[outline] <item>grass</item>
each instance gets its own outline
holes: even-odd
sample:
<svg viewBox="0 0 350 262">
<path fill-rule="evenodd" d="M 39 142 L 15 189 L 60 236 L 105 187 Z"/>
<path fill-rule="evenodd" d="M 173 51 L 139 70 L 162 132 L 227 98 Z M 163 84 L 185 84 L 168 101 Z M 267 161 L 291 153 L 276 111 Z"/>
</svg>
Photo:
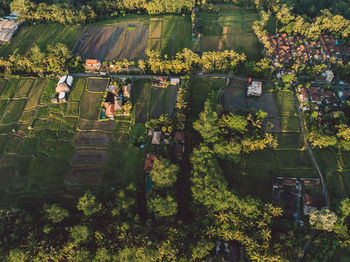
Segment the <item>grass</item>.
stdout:
<svg viewBox="0 0 350 262">
<path fill-rule="evenodd" d="M 191 106 L 191 113 L 190 117 L 191 121 L 195 121 L 198 117 L 199 113 L 203 110 L 205 101 L 209 98 L 216 100 L 216 93 L 219 89 L 223 88 L 226 84 L 226 80 L 222 78 L 194 78 L 193 80 L 193 84 L 191 92 L 190 102 Z"/>
</svg>

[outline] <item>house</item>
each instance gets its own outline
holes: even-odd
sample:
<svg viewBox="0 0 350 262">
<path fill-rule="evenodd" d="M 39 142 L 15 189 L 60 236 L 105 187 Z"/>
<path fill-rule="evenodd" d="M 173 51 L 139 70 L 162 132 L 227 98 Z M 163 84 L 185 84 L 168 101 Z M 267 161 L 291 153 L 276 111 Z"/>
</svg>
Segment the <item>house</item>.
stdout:
<svg viewBox="0 0 350 262">
<path fill-rule="evenodd" d="M 153 167 L 154 160 L 155 161 L 158 157 L 156 155 L 148 153 L 146 158 L 144 166 L 144 170 L 145 172 L 149 172 L 152 171 Z"/>
<path fill-rule="evenodd" d="M 261 96 L 262 92 L 262 84 L 261 82 L 253 81 L 251 85 L 248 86 L 247 95 L 250 96 Z"/>
<path fill-rule="evenodd" d="M 124 86 L 123 87 L 123 93 L 124 97 L 130 97 L 131 95 L 131 90 L 132 88 L 130 83 Z"/>
<path fill-rule="evenodd" d="M 312 196 L 314 195 L 304 194 L 303 197 L 303 206 L 304 215 L 308 215 L 315 209 L 319 209 L 323 207 L 325 203 L 324 197 L 322 195 Z"/>
<path fill-rule="evenodd" d="M 152 137 L 152 139 L 151 144 L 156 145 L 160 145 L 161 141 L 161 131 L 154 131 Z"/>
<path fill-rule="evenodd" d="M 170 85 L 179 85 L 180 81 L 180 78 L 176 77 L 171 77 L 170 81 Z"/>
<path fill-rule="evenodd" d="M 300 102 L 303 103 L 309 102 L 308 101 L 308 99 L 306 90 L 303 86 L 303 88 L 299 88 L 299 93 L 298 97 Z"/>
<path fill-rule="evenodd" d="M 122 108 L 122 99 L 115 99 L 114 102 L 114 109 L 115 111 L 120 110 L 122 110 L 123 106 Z"/>
<path fill-rule="evenodd" d="M 69 92 L 71 87 L 72 87 L 73 81 L 73 77 L 68 75 L 64 76 L 62 76 L 59 80 L 57 84 L 56 91 L 56 93 L 65 92 Z"/>
<path fill-rule="evenodd" d="M 87 59 L 85 62 L 85 66 L 84 66 L 87 71 L 97 71 L 99 70 L 101 66 L 101 62 L 97 60 L 93 59 Z"/>
<path fill-rule="evenodd" d="M 108 102 L 104 102 L 104 106 L 106 109 L 106 116 L 112 119 L 114 119 L 114 104 Z"/>
<path fill-rule="evenodd" d="M 17 18 L 13 20 L 11 16 L 6 17 L 8 18 L 0 18 L 0 44 L 9 44 L 12 38 L 18 29 L 20 24 L 20 23 L 17 22 Z"/>
<path fill-rule="evenodd" d="M 174 136 L 174 140 L 176 141 L 183 142 L 185 141 L 185 136 L 183 131 L 176 131 Z"/>
<path fill-rule="evenodd" d="M 168 85 L 167 81 L 168 81 L 167 77 L 162 77 L 154 76 L 152 79 L 152 86 L 159 87 L 167 87 Z"/>
</svg>

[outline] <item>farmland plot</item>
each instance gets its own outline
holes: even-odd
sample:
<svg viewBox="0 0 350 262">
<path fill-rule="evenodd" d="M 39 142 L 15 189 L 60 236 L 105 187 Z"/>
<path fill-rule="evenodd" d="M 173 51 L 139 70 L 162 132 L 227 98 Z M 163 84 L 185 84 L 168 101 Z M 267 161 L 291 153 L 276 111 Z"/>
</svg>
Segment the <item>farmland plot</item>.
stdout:
<svg viewBox="0 0 350 262">
<path fill-rule="evenodd" d="M 20 80 L 19 84 L 19 88 L 14 95 L 13 98 L 26 98 L 28 93 L 34 82 L 34 79 L 28 78 L 24 78 Z"/>
<path fill-rule="evenodd" d="M 83 95 L 80 104 L 80 117 L 89 120 L 97 120 L 99 116 L 102 101 L 104 93 L 93 93 L 86 91 Z"/>
</svg>

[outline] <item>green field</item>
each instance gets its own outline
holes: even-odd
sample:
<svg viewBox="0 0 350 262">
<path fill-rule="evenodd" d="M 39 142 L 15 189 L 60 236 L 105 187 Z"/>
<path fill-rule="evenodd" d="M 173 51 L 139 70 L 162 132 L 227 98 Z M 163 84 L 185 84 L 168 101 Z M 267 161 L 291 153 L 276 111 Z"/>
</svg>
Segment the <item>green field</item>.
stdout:
<svg viewBox="0 0 350 262">
<path fill-rule="evenodd" d="M 252 28 L 252 24 L 257 18 L 257 13 L 252 10 L 234 7 L 235 6 L 222 6 L 218 5 L 220 11 L 216 12 L 200 12 L 198 16 L 198 26 L 201 36 L 201 51 L 211 51 L 227 49 L 232 49 L 239 52 L 244 52 L 249 60 L 257 60 L 261 57 L 260 52 L 259 42 Z"/>
<path fill-rule="evenodd" d="M 135 109 L 135 123 L 144 123 L 151 119 L 157 118 L 163 114 L 168 114 L 170 109 L 170 105 L 172 101 L 176 97 L 171 97 L 172 89 L 177 87 L 170 86 L 166 88 L 161 88 L 151 87 L 151 79 L 140 79 L 135 82 L 133 94 Z"/>
<path fill-rule="evenodd" d="M 184 48 L 192 48 L 191 22 L 189 16 L 182 16 L 166 15 L 162 17 L 150 19 L 148 41 L 147 48 L 160 51 L 164 55 L 173 56 Z"/>
<path fill-rule="evenodd" d="M 35 43 L 39 46 L 41 50 L 45 51 L 48 45 L 52 45 L 59 42 L 65 44 L 70 49 L 72 49 L 81 31 L 81 26 L 70 25 L 68 26 L 60 24 L 41 24 L 37 25 L 26 25 L 21 27 L 9 45 L 0 45 L 0 56 L 6 57 L 12 53 L 16 50 L 21 54 L 25 54 Z"/>
</svg>

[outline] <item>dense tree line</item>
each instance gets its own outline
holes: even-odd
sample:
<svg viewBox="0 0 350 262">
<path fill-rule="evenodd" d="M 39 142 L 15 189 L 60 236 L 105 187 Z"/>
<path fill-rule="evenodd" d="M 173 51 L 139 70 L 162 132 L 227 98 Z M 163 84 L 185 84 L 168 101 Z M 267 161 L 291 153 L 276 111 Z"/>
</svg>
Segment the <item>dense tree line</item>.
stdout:
<svg viewBox="0 0 350 262">
<path fill-rule="evenodd" d="M 123 15 L 128 12 L 139 12 L 151 14 L 172 13 L 178 14 L 183 13 L 189 13 L 196 3 L 192 0 L 141 0 L 93 1 L 59 1 L 45 2 L 25 0 L 14 0 L 11 4 L 11 9 L 19 12 L 22 20 L 31 21 L 35 21 L 46 22 L 44 21 L 56 22 L 65 24 L 88 23 L 105 18 Z"/>
<path fill-rule="evenodd" d="M 77 58 L 72 57 L 71 53 L 65 45 L 61 43 L 56 43 L 58 44 L 48 46 L 46 51 L 42 51 L 36 44 L 28 51 L 26 55 L 22 55 L 16 52 L 16 51 L 6 59 L 7 58 L 0 58 L 0 70 L 7 76 L 17 74 L 29 74 L 41 76 L 56 75 L 61 75 L 68 71 L 68 67 L 71 66 L 71 68 L 79 68 L 80 60 Z"/>
<path fill-rule="evenodd" d="M 288 1 L 289 6 L 292 6 L 294 12 L 301 15 L 306 14 L 310 17 L 315 17 L 321 14 L 321 10 L 328 9 L 333 13 L 336 14 L 340 14 L 347 18 L 348 19 L 350 19 L 350 7 L 348 2 L 343 0 L 331 0 L 333 1 L 325 0 L 320 0 L 316 1 L 312 0 L 295 0 L 291 1 Z"/>
</svg>

